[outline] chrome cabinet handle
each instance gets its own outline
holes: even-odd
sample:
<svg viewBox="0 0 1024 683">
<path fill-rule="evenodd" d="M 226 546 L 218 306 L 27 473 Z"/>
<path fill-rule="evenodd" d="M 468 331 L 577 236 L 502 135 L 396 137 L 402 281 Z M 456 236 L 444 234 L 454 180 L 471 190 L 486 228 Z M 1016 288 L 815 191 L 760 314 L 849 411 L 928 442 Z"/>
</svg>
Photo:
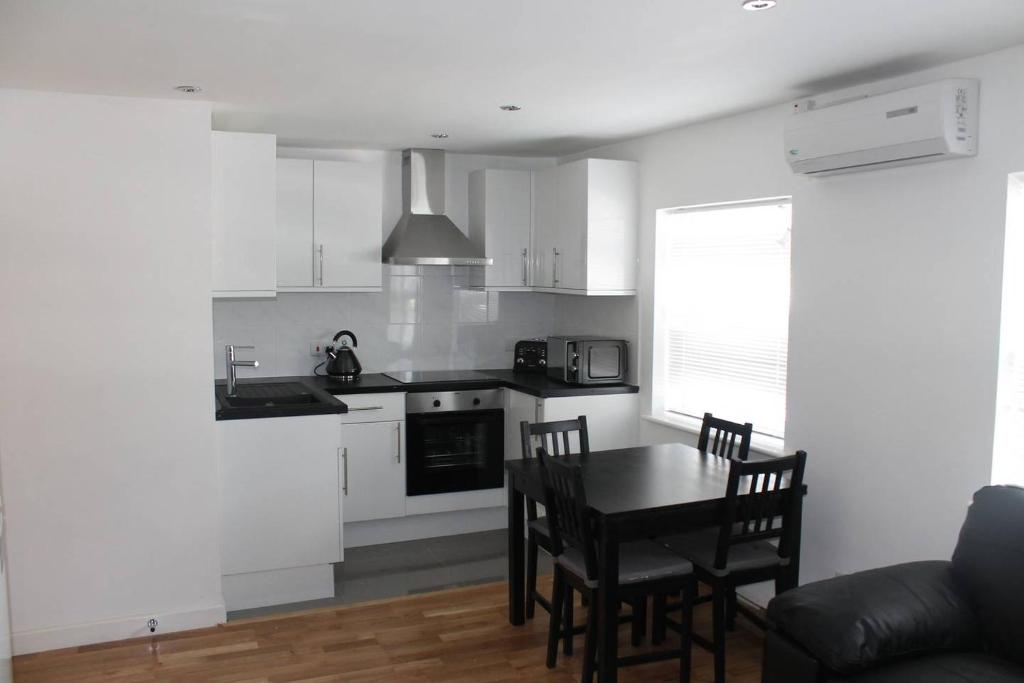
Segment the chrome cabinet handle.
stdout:
<svg viewBox="0 0 1024 683">
<path fill-rule="evenodd" d="M 338 449 L 342 451 L 341 455 L 343 464 L 343 495 L 348 495 L 348 485 L 347 446 L 346 448 Z"/>
<path fill-rule="evenodd" d="M 557 286 L 559 282 L 557 275 L 557 260 L 560 255 L 556 247 L 552 249 L 553 254 L 552 261 L 552 272 L 553 286 Z"/>
<path fill-rule="evenodd" d="M 396 462 L 401 464 L 401 423 L 396 425 Z"/>
<path fill-rule="evenodd" d="M 522 256 L 522 283 L 525 287 L 528 282 L 528 251 L 525 247 L 521 252 Z"/>
<path fill-rule="evenodd" d="M 350 412 L 361 411 L 382 410 L 384 406 L 368 406 L 366 407 L 355 407 L 347 409 Z"/>
<path fill-rule="evenodd" d="M 324 281 L 324 245 L 320 243 L 319 248 L 319 286 L 323 287 Z"/>
</svg>

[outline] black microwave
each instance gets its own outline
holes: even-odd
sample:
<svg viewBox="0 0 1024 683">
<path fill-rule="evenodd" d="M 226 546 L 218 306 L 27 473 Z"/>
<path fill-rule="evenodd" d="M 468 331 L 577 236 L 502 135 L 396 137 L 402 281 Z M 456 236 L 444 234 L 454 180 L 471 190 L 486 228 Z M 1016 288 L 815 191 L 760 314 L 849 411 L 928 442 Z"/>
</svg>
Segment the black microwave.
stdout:
<svg viewBox="0 0 1024 683">
<path fill-rule="evenodd" d="M 547 347 L 547 368 L 549 377 L 568 384 L 579 385 L 625 383 L 628 367 L 628 342 L 621 339 L 591 336 L 558 336 L 548 338 Z"/>
</svg>

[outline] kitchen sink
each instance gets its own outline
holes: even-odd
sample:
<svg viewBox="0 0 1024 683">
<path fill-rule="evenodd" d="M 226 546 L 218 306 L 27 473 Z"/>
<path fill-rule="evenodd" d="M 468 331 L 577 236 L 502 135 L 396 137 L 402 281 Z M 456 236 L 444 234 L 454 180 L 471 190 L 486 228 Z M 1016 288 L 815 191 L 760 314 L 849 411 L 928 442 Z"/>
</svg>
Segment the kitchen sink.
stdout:
<svg viewBox="0 0 1024 683">
<path fill-rule="evenodd" d="M 222 399 L 228 406 L 237 408 L 246 407 L 306 405 L 325 403 L 320 398 L 312 393 L 310 389 L 302 384 L 294 382 L 290 383 L 255 383 L 239 384 L 236 389 L 236 396 L 223 395 Z"/>
</svg>

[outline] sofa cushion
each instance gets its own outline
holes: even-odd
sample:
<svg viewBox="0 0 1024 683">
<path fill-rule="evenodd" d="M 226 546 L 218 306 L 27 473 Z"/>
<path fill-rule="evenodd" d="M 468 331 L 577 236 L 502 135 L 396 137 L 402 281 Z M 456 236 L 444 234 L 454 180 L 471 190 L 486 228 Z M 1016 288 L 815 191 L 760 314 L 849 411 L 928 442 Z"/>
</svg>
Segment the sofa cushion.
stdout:
<svg viewBox="0 0 1024 683">
<path fill-rule="evenodd" d="M 904 564 L 856 573 L 806 585 L 779 595 L 768 604 L 768 616 L 777 628 L 805 648 L 828 668 L 839 673 L 848 674 L 898 657 L 944 650 L 969 650 L 978 646 L 978 631 L 976 621 L 967 599 L 957 586 L 949 562 L 934 561 Z"/>
<path fill-rule="evenodd" d="M 937 655 L 921 657 L 895 663 L 852 676 L 829 679 L 829 683 L 1014 683 L 1024 682 L 1024 668 L 1004 659 L 981 653 L 944 653 Z"/>
<path fill-rule="evenodd" d="M 961 531 L 952 562 L 954 574 L 963 585 L 977 615 L 980 627 L 992 652 L 1024 664 L 1024 585 L 1024 488 L 1009 486 L 990 486 L 977 491 Z"/>
</svg>

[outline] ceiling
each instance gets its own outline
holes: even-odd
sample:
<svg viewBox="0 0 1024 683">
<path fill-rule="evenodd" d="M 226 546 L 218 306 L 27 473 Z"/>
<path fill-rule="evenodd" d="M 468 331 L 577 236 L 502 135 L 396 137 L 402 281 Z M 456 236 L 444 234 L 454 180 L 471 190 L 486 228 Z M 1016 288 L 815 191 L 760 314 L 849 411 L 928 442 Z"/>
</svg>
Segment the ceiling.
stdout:
<svg viewBox="0 0 1024 683">
<path fill-rule="evenodd" d="M 1024 42 L 1024 0 L 780 0 L 775 10 L 744 12 L 738 0 L 207 0 L 0 0 L 0 86 L 154 97 L 200 97 L 214 102 L 216 129 L 277 133 L 283 144 L 375 148 L 429 146 L 467 152 L 560 155 L 686 123 L 902 73 Z M 186 96 L 171 89 L 178 84 L 200 84 L 203 94 Z M 501 104 L 520 104 L 522 111 L 509 113 L 498 110 Z M 439 142 L 429 135 L 442 130 L 451 137 Z"/>
</svg>

